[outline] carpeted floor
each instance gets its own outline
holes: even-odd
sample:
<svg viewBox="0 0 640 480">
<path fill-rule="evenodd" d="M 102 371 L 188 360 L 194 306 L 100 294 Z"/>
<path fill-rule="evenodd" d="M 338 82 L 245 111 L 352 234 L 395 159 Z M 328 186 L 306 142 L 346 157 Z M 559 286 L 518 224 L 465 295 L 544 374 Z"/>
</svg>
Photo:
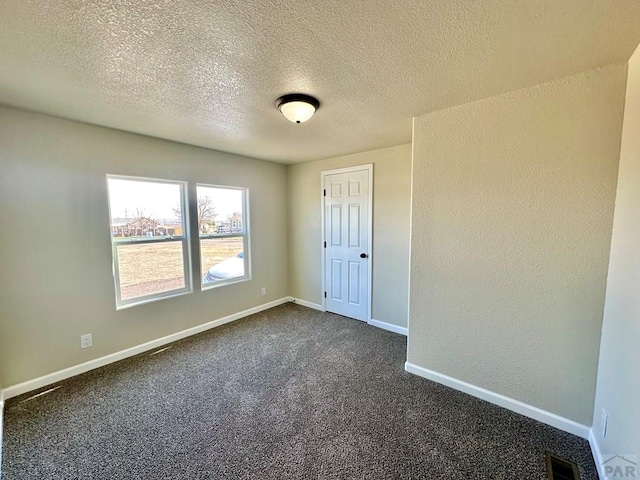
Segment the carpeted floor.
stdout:
<svg viewBox="0 0 640 480">
<path fill-rule="evenodd" d="M 351 319 L 287 304 L 184 340 L 155 355 L 143 354 L 62 382 L 56 391 L 25 401 L 31 394 L 9 400 L 6 405 L 2 479 L 7 480 L 38 479 L 338 479 L 546 479 L 545 454 L 547 450 L 578 463 L 583 480 L 597 478 L 587 441 L 403 371 L 407 339 Z"/>
</svg>

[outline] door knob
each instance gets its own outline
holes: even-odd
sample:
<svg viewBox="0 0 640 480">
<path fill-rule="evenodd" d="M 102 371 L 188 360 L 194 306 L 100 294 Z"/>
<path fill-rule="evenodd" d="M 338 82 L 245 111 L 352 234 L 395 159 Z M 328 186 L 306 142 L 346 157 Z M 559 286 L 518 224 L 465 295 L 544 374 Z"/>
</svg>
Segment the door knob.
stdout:
<svg viewBox="0 0 640 480">
<path fill-rule="evenodd" d="M 360 258 L 364 258 L 363 259 L 368 257 L 369 256 L 365 253 L 361 253 L 360 256 Z"/>
</svg>

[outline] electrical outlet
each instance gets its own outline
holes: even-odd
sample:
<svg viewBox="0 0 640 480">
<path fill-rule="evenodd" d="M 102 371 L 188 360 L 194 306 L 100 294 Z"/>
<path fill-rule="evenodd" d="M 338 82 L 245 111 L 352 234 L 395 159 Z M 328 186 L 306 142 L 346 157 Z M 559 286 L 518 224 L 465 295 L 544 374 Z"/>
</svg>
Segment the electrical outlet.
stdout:
<svg viewBox="0 0 640 480">
<path fill-rule="evenodd" d="M 261 291 L 261 295 L 264 296 L 266 296 L 266 287 L 262 287 Z"/>
<path fill-rule="evenodd" d="M 602 409 L 601 418 L 601 427 L 602 437 L 605 438 L 607 433 L 608 415 L 605 409 Z"/>
<path fill-rule="evenodd" d="M 92 335 L 90 332 L 89 334 L 81 335 L 80 338 L 80 346 L 82 349 L 92 347 Z"/>
</svg>

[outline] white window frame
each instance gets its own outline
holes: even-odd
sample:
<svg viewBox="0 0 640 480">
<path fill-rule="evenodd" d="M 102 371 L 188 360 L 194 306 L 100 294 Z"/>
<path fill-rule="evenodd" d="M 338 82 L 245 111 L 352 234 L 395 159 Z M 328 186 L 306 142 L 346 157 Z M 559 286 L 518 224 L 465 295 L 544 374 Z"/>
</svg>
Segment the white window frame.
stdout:
<svg viewBox="0 0 640 480">
<path fill-rule="evenodd" d="M 193 292 L 192 279 L 190 244 L 188 194 L 187 182 L 171 180 L 142 177 L 107 174 L 107 189 L 109 193 L 109 179 L 125 180 L 142 182 L 180 185 L 180 200 L 182 213 L 182 233 L 181 237 L 161 238 L 155 238 L 151 237 L 142 239 L 114 240 L 112 227 L 113 221 L 110 204 L 110 192 L 108 196 L 109 217 L 110 219 L 109 226 L 112 249 L 112 260 L 116 300 L 116 311 L 129 307 Z M 170 242 L 182 242 L 183 274 L 185 287 L 164 292 L 141 296 L 126 300 L 121 299 L 121 290 L 117 247 L 124 245 L 138 245 L 156 243 L 167 243 Z"/>
<path fill-rule="evenodd" d="M 201 234 L 198 228 L 198 247 L 201 258 L 202 244 L 202 240 L 206 239 L 243 238 L 243 247 L 244 275 L 230 278 L 225 280 L 221 280 L 204 284 L 204 277 L 206 273 L 200 257 L 198 262 L 200 265 L 200 287 L 202 291 L 205 291 L 232 284 L 248 281 L 252 280 L 251 266 L 250 237 L 249 188 L 236 186 L 196 183 L 196 198 L 197 196 L 197 187 L 211 188 L 242 191 L 242 219 L 243 225 L 242 232 L 238 232 L 225 234 Z M 196 209 L 197 207 L 197 197 L 196 199 Z"/>
</svg>

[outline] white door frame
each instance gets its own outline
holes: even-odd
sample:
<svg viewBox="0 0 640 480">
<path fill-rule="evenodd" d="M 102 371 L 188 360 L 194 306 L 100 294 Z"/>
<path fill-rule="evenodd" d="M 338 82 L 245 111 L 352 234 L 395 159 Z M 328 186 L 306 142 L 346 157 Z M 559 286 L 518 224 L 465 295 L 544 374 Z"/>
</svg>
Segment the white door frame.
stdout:
<svg viewBox="0 0 640 480">
<path fill-rule="evenodd" d="M 367 232 L 369 249 L 369 264 L 367 280 L 368 302 L 366 324 L 370 323 L 372 318 L 372 283 L 373 261 L 373 244 L 372 240 L 373 222 L 373 164 L 364 164 L 364 165 L 321 171 L 320 197 L 321 201 L 321 239 L 320 244 L 322 268 L 322 289 L 321 294 L 323 311 L 326 311 L 326 300 L 325 296 L 326 288 L 326 250 L 324 246 L 325 236 L 325 196 L 324 192 L 325 186 L 325 177 L 329 175 L 358 171 L 367 170 L 369 174 L 369 185 L 368 200 L 369 204 L 368 219 L 368 228 Z"/>
</svg>

